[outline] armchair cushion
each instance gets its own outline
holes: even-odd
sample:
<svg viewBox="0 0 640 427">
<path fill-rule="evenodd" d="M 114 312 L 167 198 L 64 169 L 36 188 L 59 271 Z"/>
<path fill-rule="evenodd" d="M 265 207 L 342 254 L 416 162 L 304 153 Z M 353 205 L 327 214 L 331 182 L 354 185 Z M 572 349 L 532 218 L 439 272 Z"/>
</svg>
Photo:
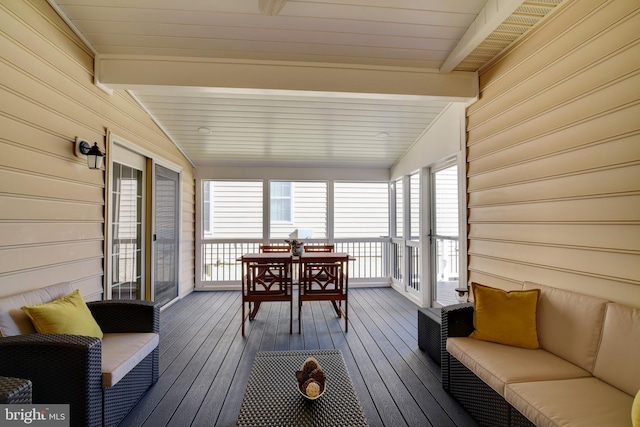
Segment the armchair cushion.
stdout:
<svg viewBox="0 0 640 427">
<path fill-rule="evenodd" d="M 475 306 L 474 315 L 474 323 L 475 331 L 469 336 L 472 338 L 530 349 L 535 349 L 539 348 L 537 332 L 537 306 L 540 289 L 535 289 L 524 291 L 514 291 L 508 292 L 500 289 L 474 283 L 472 285 Z"/>
<path fill-rule="evenodd" d="M 68 294 L 73 290 L 71 285 L 68 281 L 43 288 L 30 291 L 15 295 L 0 298 L 0 336 L 5 337 L 26 334 L 32 334 L 36 332 L 35 328 L 26 313 L 19 308 L 23 306 L 38 304 L 48 302 L 63 297 Z"/>
<path fill-rule="evenodd" d="M 112 387 L 119 381 L 158 346 L 159 338 L 157 333 L 108 333 L 104 335 L 102 353 L 102 387 Z"/>
<path fill-rule="evenodd" d="M 77 289 L 65 297 L 51 301 L 51 302 L 21 307 L 24 312 L 29 316 L 37 332 L 48 334 L 65 334 L 91 336 L 99 338 L 103 337 L 102 331 L 96 322 L 79 292 Z"/>
</svg>

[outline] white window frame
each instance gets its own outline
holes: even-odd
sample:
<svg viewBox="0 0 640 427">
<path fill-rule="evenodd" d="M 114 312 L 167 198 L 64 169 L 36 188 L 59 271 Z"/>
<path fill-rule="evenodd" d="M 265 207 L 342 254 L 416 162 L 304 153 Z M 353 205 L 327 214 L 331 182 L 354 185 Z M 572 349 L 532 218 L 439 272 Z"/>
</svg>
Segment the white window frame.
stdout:
<svg viewBox="0 0 640 427">
<path fill-rule="evenodd" d="M 211 183 L 214 180 L 202 180 L 202 204 L 203 214 L 202 234 L 212 234 L 213 215 L 212 198 Z M 207 229 L 204 225 L 204 207 L 205 203 L 208 204 L 208 219 L 207 217 L 209 227 Z M 206 186 L 208 186 L 208 198 L 206 198 L 207 192 L 205 189 Z"/>
<path fill-rule="evenodd" d="M 467 205 L 466 168 L 466 161 L 463 154 L 459 153 L 432 165 L 428 168 L 429 190 L 427 211 L 430 216 L 428 222 L 430 230 L 429 235 L 430 238 L 425 240 L 429 247 L 424 250 L 429 252 L 429 270 L 427 278 L 428 280 L 428 292 L 424 295 L 430 307 L 442 307 L 433 297 L 433 287 L 437 285 L 434 279 L 434 275 L 437 270 L 433 263 L 434 262 L 433 251 L 434 247 L 432 239 L 434 234 L 433 225 L 434 206 L 433 205 L 435 191 L 433 187 L 435 184 L 431 178 L 434 173 L 457 164 L 458 196 L 458 251 L 460 255 L 458 259 L 458 286 L 461 288 L 467 288 L 467 238 L 468 234 L 466 209 Z"/>
<path fill-rule="evenodd" d="M 277 180 L 269 181 L 269 212 L 270 222 L 281 224 L 295 224 L 294 211 L 294 187 L 295 183 L 292 181 Z M 289 220 L 275 220 L 271 217 L 272 201 L 275 200 L 289 200 Z M 275 183 L 289 183 L 289 197 L 282 196 L 277 196 L 276 198 L 271 190 L 271 185 Z"/>
</svg>

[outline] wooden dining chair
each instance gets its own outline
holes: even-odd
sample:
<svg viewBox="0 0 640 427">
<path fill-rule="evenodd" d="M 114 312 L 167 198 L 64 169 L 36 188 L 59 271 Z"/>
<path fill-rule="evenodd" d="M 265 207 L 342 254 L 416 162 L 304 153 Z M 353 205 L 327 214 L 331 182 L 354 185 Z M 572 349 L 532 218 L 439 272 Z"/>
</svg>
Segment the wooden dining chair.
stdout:
<svg viewBox="0 0 640 427">
<path fill-rule="evenodd" d="M 290 246 L 286 245 L 260 245 L 258 250 L 262 253 L 277 252 L 290 252 L 291 250 Z"/>
<path fill-rule="evenodd" d="M 323 256 L 306 253 L 300 259 L 299 271 L 298 320 L 300 334 L 302 319 L 302 306 L 304 301 L 331 301 L 337 316 L 345 318 L 345 332 L 348 332 L 348 278 L 349 258 L 348 254 L 338 253 Z M 344 307 L 341 305 L 344 300 Z"/>
<path fill-rule="evenodd" d="M 325 244 L 323 245 L 315 245 L 305 246 L 304 248 L 304 252 L 311 253 L 316 253 L 323 252 L 321 253 L 331 252 L 335 252 L 335 245 L 331 244 Z"/>
<path fill-rule="evenodd" d="M 335 245 L 331 244 L 326 244 L 328 245 L 312 245 L 306 246 L 304 247 L 304 251 L 308 253 L 319 252 L 335 252 Z"/>
<path fill-rule="evenodd" d="M 257 254 L 242 257 L 242 335 L 245 335 L 245 322 L 247 318 L 251 321 L 255 318 L 262 302 L 269 302 L 276 301 L 289 302 L 290 308 L 290 335 L 292 331 L 292 316 L 293 310 L 292 287 L 292 270 L 293 260 L 290 254 L 286 254 L 266 257 Z M 248 313 L 245 312 L 248 305 Z"/>
</svg>

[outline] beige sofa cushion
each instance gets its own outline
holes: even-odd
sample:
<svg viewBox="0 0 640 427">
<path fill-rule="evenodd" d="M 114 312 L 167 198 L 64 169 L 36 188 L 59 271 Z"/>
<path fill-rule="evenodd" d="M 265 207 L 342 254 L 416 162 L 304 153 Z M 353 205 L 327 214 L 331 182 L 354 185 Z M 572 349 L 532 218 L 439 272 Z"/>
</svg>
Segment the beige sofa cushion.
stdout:
<svg viewBox="0 0 640 427">
<path fill-rule="evenodd" d="M 619 390 L 594 377 L 586 378 L 507 384 L 505 399 L 538 427 L 565 426 L 596 427 L 612 426 L 619 427 L 631 426 L 631 411 L 633 398 Z"/>
<path fill-rule="evenodd" d="M 609 303 L 607 307 L 603 333 L 594 371 L 594 376 L 618 388 L 633 397 L 640 388 L 640 309 L 628 307 L 615 303 Z"/>
<path fill-rule="evenodd" d="M 113 387 L 119 381 L 158 346 L 159 340 L 158 334 L 154 333 L 108 333 L 104 335 L 102 342 L 102 387 Z"/>
<path fill-rule="evenodd" d="M 0 336 L 6 337 L 18 335 L 35 333 L 36 331 L 30 319 L 21 307 L 49 302 L 66 296 L 73 291 L 71 284 L 67 282 L 57 284 L 11 296 L 0 298 Z"/>
<path fill-rule="evenodd" d="M 538 339 L 542 348 L 587 370 L 593 372 L 606 308 L 607 300 L 529 282 L 524 282 L 524 289 L 532 289 L 537 288 L 541 290 L 538 305 Z"/>
<path fill-rule="evenodd" d="M 564 379 L 590 376 L 589 372 L 542 349 L 526 349 L 462 337 L 447 339 L 446 350 L 497 392 L 504 396 L 505 384 L 515 382 L 539 381 L 554 379 Z"/>
</svg>

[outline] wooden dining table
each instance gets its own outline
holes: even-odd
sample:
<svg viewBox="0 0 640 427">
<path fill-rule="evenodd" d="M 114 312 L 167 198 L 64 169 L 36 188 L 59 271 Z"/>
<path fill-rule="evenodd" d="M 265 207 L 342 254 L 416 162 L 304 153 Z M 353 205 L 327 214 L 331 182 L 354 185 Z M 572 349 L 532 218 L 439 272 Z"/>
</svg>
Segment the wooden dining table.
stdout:
<svg viewBox="0 0 640 427">
<path fill-rule="evenodd" d="M 301 259 L 305 257 L 305 256 L 317 258 L 329 258 L 339 256 L 348 256 L 350 261 L 356 260 L 354 259 L 356 258 L 343 252 L 315 252 L 307 254 L 308 253 L 303 252 L 301 256 L 293 256 L 292 259 L 294 263 L 299 263 Z M 259 253 L 248 253 L 236 259 L 237 261 L 241 261 L 249 258 L 257 260 L 265 260 L 281 258 L 283 255 L 283 253 L 275 252 L 263 252 Z"/>
</svg>

